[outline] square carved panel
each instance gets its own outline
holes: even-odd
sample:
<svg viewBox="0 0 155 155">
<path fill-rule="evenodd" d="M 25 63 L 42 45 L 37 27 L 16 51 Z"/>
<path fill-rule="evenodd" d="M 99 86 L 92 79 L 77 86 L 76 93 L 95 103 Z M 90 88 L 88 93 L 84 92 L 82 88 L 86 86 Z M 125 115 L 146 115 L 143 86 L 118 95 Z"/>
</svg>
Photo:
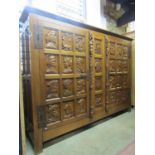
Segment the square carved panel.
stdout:
<svg viewBox="0 0 155 155">
<path fill-rule="evenodd" d="M 95 69 L 96 73 L 101 72 L 102 72 L 102 59 L 98 58 L 96 58 L 95 61 Z"/>
<path fill-rule="evenodd" d="M 62 88 L 63 90 L 63 96 L 65 97 L 70 96 L 74 94 L 74 84 L 73 79 L 63 79 L 62 83 L 63 82 Z"/>
<path fill-rule="evenodd" d="M 109 79 L 110 87 L 110 89 L 121 87 L 122 87 L 122 75 L 111 75 Z"/>
<path fill-rule="evenodd" d="M 75 35 L 75 39 L 74 37 L 75 43 L 75 50 L 79 52 L 84 52 L 85 50 L 86 45 L 85 44 L 85 36 L 81 35 Z"/>
<path fill-rule="evenodd" d="M 76 91 L 77 89 L 77 94 L 85 94 L 86 92 L 86 80 L 82 78 L 79 78 L 75 81 L 77 81 L 76 87 L 77 87 Z"/>
<path fill-rule="evenodd" d="M 86 98 L 81 98 L 77 100 L 76 107 L 76 114 L 79 115 L 85 113 L 86 113 L 86 109 L 87 105 L 86 107 L 87 103 Z"/>
<path fill-rule="evenodd" d="M 96 77 L 95 82 L 95 90 L 97 91 L 98 90 L 102 90 L 103 82 L 102 81 L 102 77 Z"/>
<path fill-rule="evenodd" d="M 62 59 L 62 72 L 67 74 L 68 73 L 73 73 L 73 57 L 71 56 L 63 56 Z"/>
<path fill-rule="evenodd" d="M 94 42 L 94 49 L 96 54 L 101 54 L 102 52 L 102 41 L 98 39 L 95 39 Z"/>
<path fill-rule="evenodd" d="M 103 94 L 98 94 L 100 95 L 96 95 L 95 98 L 95 106 L 98 106 L 96 107 L 101 106 L 103 105 Z"/>
<path fill-rule="evenodd" d="M 74 101 L 66 101 L 68 102 L 63 102 L 63 119 L 67 119 L 71 118 L 75 115 L 74 108 Z"/>
<path fill-rule="evenodd" d="M 46 119 L 48 123 L 60 121 L 60 113 L 61 115 L 60 108 L 60 104 L 58 103 L 54 104 L 51 104 L 46 106 Z"/>
<path fill-rule="evenodd" d="M 73 34 L 69 32 L 61 32 L 62 46 L 62 50 L 71 51 L 73 50 Z"/>
<path fill-rule="evenodd" d="M 46 99 L 47 99 L 59 98 L 60 96 L 59 97 L 59 93 L 60 89 L 59 91 L 60 84 L 59 86 L 59 80 L 55 79 L 53 80 L 46 80 Z"/>
<path fill-rule="evenodd" d="M 54 29 L 45 29 L 45 47 L 51 49 L 58 49 L 58 34 L 59 36 L 58 30 Z"/>
<path fill-rule="evenodd" d="M 86 71 L 86 62 L 85 57 L 76 57 L 76 73 L 85 73 Z"/>
<path fill-rule="evenodd" d="M 46 56 L 46 73 L 49 74 L 58 74 L 59 72 L 59 60 L 57 55 L 50 54 L 46 54 L 45 58 Z"/>
</svg>

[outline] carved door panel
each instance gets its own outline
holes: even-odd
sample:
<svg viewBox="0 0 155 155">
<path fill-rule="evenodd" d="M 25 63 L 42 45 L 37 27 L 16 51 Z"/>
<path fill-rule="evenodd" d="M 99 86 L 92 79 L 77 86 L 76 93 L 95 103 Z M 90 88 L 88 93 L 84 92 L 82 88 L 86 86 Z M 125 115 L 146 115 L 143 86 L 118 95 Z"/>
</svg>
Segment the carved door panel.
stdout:
<svg viewBox="0 0 155 155">
<path fill-rule="evenodd" d="M 107 106 L 106 107 L 118 105 L 123 104 L 129 104 L 130 100 L 130 78 L 129 80 L 130 69 L 129 67 L 130 57 L 129 53 L 130 43 L 121 39 L 116 38 L 111 36 L 106 36 L 106 57 L 107 75 L 107 91 L 106 102 Z"/>
<path fill-rule="evenodd" d="M 75 121 L 79 119 L 83 119 L 84 118 L 89 117 L 89 106 L 88 108 L 89 100 L 89 91 L 88 70 L 89 65 L 88 62 L 88 35 L 86 30 L 63 24 L 63 26 L 60 24 L 52 22 L 53 23 L 48 23 L 42 22 L 43 28 L 43 50 L 40 54 L 40 66 L 41 88 L 42 102 L 45 107 L 46 122 L 46 126 L 43 130 L 49 130 L 55 127 L 62 126 Z"/>
<path fill-rule="evenodd" d="M 93 114 L 96 118 L 98 114 L 98 118 L 99 116 L 99 115 L 103 117 L 103 113 L 105 113 L 105 58 L 104 41 L 104 34 L 95 32 L 91 32 L 93 33 L 89 35 L 92 35 L 92 52 L 90 49 L 90 55 L 91 59 L 90 66 L 92 82 L 91 83 L 91 113 L 93 117 Z"/>
</svg>

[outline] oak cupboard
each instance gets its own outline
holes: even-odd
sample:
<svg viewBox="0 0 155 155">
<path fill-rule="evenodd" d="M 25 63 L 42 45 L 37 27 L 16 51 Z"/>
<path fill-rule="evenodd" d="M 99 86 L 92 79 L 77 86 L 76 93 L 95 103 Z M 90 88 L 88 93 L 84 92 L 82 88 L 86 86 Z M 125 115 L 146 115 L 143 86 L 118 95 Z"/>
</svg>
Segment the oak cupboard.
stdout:
<svg viewBox="0 0 155 155">
<path fill-rule="evenodd" d="M 24 87 L 24 96 L 26 124 L 27 130 L 33 142 L 36 154 L 42 151 L 43 143 L 51 139 L 78 128 L 130 107 L 130 53 L 131 39 L 100 29 L 80 23 L 39 10 L 30 7 L 26 7 L 23 12 L 22 16 L 20 18 L 20 22 L 23 22 L 22 47 L 22 58 L 23 70 L 22 74 Z"/>
</svg>

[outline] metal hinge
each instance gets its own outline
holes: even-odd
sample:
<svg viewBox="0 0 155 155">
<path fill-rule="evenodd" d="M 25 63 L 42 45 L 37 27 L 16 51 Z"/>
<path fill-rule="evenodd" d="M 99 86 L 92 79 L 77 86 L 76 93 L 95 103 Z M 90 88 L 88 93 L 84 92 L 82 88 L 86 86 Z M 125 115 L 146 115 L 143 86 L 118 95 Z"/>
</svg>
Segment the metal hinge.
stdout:
<svg viewBox="0 0 155 155">
<path fill-rule="evenodd" d="M 43 26 L 36 24 L 34 24 L 34 47 L 37 49 L 42 49 L 43 47 Z"/>
<path fill-rule="evenodd" d="M 46 127 L 46 119 L 45 110 L 45 106 L 44 105 L 40 105 L 37 107 L 38 121 L 38 126 L 39 128 L 43 128 Z"/>
</svg>

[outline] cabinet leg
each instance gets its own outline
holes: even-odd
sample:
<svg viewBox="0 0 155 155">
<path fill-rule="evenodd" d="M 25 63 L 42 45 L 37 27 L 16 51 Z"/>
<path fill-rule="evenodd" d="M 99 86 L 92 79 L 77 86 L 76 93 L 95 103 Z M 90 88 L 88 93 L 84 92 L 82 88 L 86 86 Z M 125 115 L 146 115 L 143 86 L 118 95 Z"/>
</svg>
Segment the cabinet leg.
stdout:
<svg viewBox="0 0 155 155">
<path fill-rule="evenodd" d="M 43 148 L 42 134 L 42 129 L 37 129 L 39 130 L 35 131 L 34 136 L 34 149 L 35 155 L 36 155 L 42 152 Z"/>
</svg>

